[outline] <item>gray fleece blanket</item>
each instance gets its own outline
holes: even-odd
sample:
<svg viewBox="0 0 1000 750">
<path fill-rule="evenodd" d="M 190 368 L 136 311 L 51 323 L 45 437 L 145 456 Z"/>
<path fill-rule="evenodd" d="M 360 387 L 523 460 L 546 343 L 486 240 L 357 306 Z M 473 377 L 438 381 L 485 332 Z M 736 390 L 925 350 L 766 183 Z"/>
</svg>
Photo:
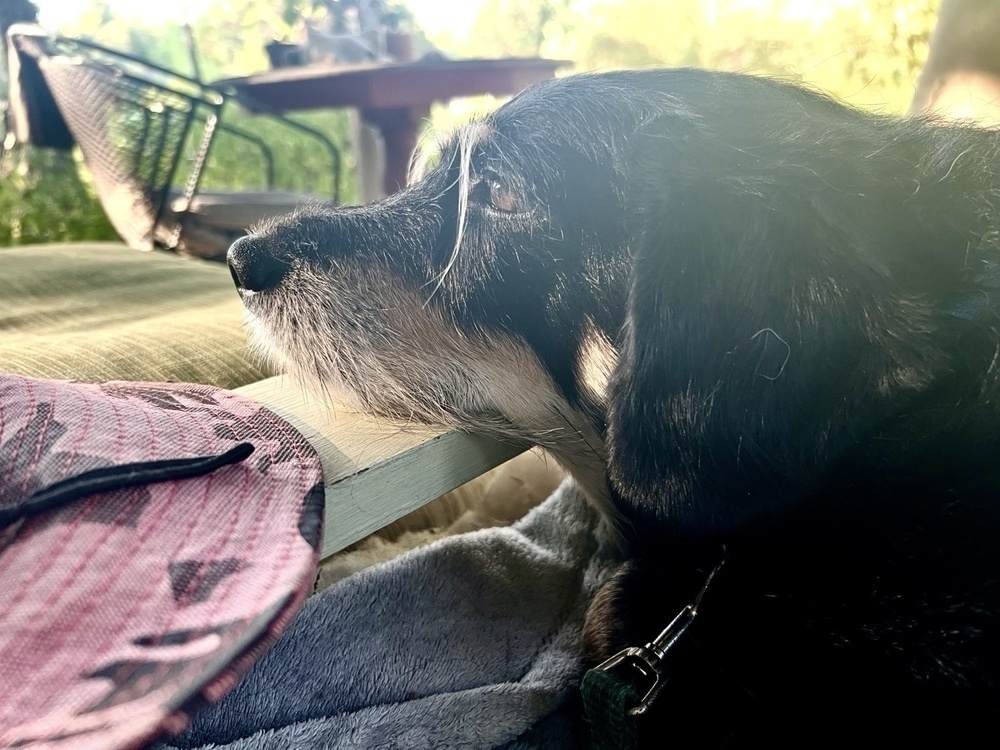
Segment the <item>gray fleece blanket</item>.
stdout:
<svg viewBox="0 0 1000 750">
<path fill-rule="evenodd" d="M 309 599 L 285 634 L 228 696 L 198 714 L 188 732 L 156 747 L 246 750 L 305 748 L 566 748 L 580 746 L 586 733 L 574 704 L 584 670 L 578 645 L 584 614 L 593 592 L 615 565 L 614 547 L 595 513 L 569 481 L 516 525 L 450 537 L 349 577 Z"/>
</svg>

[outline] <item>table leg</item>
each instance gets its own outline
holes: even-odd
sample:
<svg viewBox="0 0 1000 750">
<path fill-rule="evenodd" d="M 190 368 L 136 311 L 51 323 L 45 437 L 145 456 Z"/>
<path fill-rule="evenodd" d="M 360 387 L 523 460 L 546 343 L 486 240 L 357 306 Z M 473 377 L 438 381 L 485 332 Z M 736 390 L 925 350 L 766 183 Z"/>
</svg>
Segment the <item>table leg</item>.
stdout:
<svg viewBox="0 0 1000 750">
<path fill-rule="evenodd" d="M 412 155 L 416 148 L 420 129 L 429 116 L 429 108 L 374 108 L 361 110 L 362 118 L 379 129 L 385 145 L 386 166 L 383 183 L 386 196 L 407 186 L 408 173 Z"/>
</svg>

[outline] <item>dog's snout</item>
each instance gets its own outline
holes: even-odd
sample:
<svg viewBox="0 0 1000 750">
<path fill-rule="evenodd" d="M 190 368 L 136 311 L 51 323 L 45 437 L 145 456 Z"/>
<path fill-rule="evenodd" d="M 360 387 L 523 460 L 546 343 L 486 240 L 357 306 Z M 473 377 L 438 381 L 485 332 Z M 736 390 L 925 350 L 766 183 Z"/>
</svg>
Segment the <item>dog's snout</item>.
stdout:
<svg viewBox="0 0 1000 750">
<path fill-rule="evenodd" d="M 248 235 L 238 239 L 232 244 L 227 253 L 227 262 L 234 282 L 239 290 L 246 291 L 261 292 L 276 288 L 289 270 L 288 258 L 276 254 L 266 241 L 256 235 Z"/>
</svg>

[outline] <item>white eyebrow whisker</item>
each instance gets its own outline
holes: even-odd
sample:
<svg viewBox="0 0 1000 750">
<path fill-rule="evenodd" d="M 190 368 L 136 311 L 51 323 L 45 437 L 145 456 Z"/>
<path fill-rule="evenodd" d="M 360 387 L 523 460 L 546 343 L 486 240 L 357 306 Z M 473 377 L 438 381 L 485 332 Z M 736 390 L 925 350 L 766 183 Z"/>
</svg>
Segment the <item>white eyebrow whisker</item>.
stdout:
<svg viewBox="0 0 1000 750">
<path fill-rule="evenodd" d="M 457 261 L 466 228 L 469 194 L 471 186 L 471 161 L 475 145 L 484 139 L 489 131 L 487 126 L 482 123 L 476 123 L 461 130 L 458 135 L 459 170 L 458 183 L 458 207 L 456 237 L 450 256 L 427 300 L 424 304 L 426 306 L 440 289 L 448 275 Z"/>
</svg>

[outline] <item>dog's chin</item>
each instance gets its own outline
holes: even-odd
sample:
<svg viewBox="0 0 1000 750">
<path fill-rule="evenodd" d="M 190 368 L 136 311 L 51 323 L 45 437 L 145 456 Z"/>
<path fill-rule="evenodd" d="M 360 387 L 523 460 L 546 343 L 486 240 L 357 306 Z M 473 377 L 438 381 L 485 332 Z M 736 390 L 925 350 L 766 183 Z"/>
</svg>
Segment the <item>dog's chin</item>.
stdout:
<svg viewBox="0 0 1000 750">
<path fill-rule="evenodd" d="M 405 421 L 452 427 L 524 446 L 537 445 L 547 450 L 572 475 L 591 502 L 609 519 L 615 519 L 609 496 L 604 442 L 590 417 L 567 401 L 532 349 L 523 341 L 506 333 L 466 333 L 400 281 L 387 277 L 374 281 L 369 272 L 341 268 L 335 289 L 330 274 L 323 279 L 306 270 L 295 272 L 280 289 L 244 297 L 245 317 L 252 349 L 278 371 L 291 376 L 312 392 L 360 411 Z"/>
<path fill-rule="evenodd" d="M 372 412 L 371 405 L 366 403 L 360 394 L 333 368 L 323 368 L 322 374 L 315 366 L 311 367 L 304 366 L 283 346 L 267 324 L 256 314 L 245 308 L 243 316 L 249 350 L 254 359 L 272 371 L 288 377 L 291 381 L 302 387 L 306 392 L 319 395 L 325 403 L 341 405 L 357 412 Z"/>
</svg>

